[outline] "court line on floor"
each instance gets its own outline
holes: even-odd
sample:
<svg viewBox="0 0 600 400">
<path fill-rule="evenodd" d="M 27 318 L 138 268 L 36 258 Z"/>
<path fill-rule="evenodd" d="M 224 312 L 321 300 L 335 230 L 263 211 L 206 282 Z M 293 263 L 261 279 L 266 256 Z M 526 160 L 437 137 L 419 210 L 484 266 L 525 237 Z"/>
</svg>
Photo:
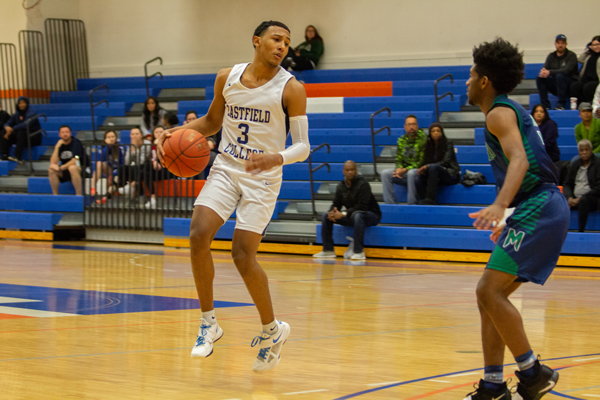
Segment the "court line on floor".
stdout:
<svg viewBox="0 0 600 400">
<path fill-rule="evenodd" d="M 311 312 L 278 314 L 278 317 L 305 315 L 320 314 L 325 314 L 347 312 L 358 312 L 379 310 L 386 309 L 395 309 L 417 307 L 433 307 L 443 305 L 469 303 L 469 301 L 462 302 L 442 303 L 406 305 L 381 307 L 375 307 L 360 309 L 338 310 L 316 311 Z M 161 322 L 155 322 L 131 324 L 116 325 L 102 326 L 82 327 L 54 328 L 28 330 L 6 331 L 0 331 L 0 334 L 5 333 L 33 332 L 44 331 L 76 330 L 79 329 L 94 329 L 137 326 L 169 324 L 179 323 L 198 322 L 198 319 L 192 320 L 169 321 Z M 219 318 L 219 320 L 231 320 L 259 318 L 259 315 L 254 315 L 248 316 L 223 318 Z"/>
<path fill-rule="evenodd" d="M 335 400 L 344 400 L 391 388 L 438 378 L 448 377 L 454 375 L 476 372 L 484 369 L 482 368 L 474 369 L 454 372 L 433 376 L 405 381 L 384 386 L 365 390 L 336 398 Z M 471 385 L 476 382 L 469 382 L 471 383 L 462 384 L 451 387 L 430 392 L 412 397 L 406 400 L 415 400 L 427 397 L 459 388 Z M 593 353 L 595 354 L 579 355 L 546 359 L 543 361 L 551 361 L 564 360 L 573 358 L 597 356 L 600 355 L 600 353 Z M 572 364 L 564 366 L 556 367 L 555 370 L 559 370 L 573 367 L 600 363 L 600 361 L 592 361 L 592 362 L 577 364 Z M 564 397 L 579 400 L 586 400 L 580 398 L 572 397 L 552 391 L 551 393 Z M 511 364 L 506 364 L 504 367 L 516 365 L 513 363 Z"/>
</svg>

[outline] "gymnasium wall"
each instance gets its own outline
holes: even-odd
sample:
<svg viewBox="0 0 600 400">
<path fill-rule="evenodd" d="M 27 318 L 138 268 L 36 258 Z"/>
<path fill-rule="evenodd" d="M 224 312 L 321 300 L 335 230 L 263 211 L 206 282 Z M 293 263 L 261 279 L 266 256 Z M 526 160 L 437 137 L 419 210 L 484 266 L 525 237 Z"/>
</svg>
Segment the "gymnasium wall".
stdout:
<svg viewBox="0 0 600 400">
<path fill-rule="evenodd" d="M 555 35 L 562 32 L 568 36 L 570 48 L 579 53 L 592 36 L 600 33 L 597 22 L 597 0 L 435 0 L 157 0 L 43 0 L 38 11 L 45 17 L 80 18 L 87 26 L 89 55 L 92 77 L 143 75 L 143 62 L 160 55 L 166 63 L 160 70 L 166 74 L 209 73 L 239 62 L 250 61 L 252 57 L 251 35 L 256 26 L 264 19 L 279 19 L 292 29 L 292 44 L 297 46 L 302 40 L 306 24 L 315 24 L 325 40 L 326 51 L 319 68 L 357 68 L 401 66 L 470 64 L 472 45 L 499 35 L 519 44 L 525 50 L 527 62 L 542 62 L 552 49 Z M 7 33 L 16 28 L 0 25 L 0 40 L 9 40 Z M 20 0 L 0 0 L 12 9 L 21 7 Z M 28 23 L 29 28 L 44 29 L 40 23 Z M 15 25 L 18 18 L 9 22 Z"/>
</svg>

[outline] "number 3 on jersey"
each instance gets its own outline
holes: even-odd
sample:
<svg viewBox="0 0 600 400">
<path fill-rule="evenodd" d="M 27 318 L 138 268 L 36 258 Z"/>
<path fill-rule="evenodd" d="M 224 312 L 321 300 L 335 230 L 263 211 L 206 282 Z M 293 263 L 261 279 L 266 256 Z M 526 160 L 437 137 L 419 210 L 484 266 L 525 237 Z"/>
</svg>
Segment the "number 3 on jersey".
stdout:
<svg viewBox="0 0 600 400">
<path fill-rule="evenodd" d="M 242 136 L 237 139 L 238 143 L 241 144 L 247 144 L 249 139 L 248 135 L 249 129 L 249 125 L 242 123 L 237 127 L 241 130 L 241 134 Z"/>
</svg>

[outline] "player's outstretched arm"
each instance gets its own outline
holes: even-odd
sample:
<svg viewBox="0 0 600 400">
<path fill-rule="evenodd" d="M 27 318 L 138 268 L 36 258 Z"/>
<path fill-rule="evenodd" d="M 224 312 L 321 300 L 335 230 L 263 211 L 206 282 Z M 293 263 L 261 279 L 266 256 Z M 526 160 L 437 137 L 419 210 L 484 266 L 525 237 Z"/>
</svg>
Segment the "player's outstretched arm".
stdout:
<svg viewBox="0 0 600 400">
<path fill-rule="evenodd" d="M 306 93 L 304 87 L 294 77 L 288 81 L 283 93 L 283 103 L 287 110 L 290 123 L 290 131 L 292 138 L 292 145 L 277 154 L 252 154 L 245 164 L 245 171 L 255 173 L 268 170 L 272 168 L 297 162 L 304 161 L 308 156 L 310 152 L 310 146 L 308 138 L 308 120 L 306 114 Z"/>
<path fill-rule="evenodd" d="M 214 85 L 214 97 L 207 114 L 189 123 L 179 127 L 175 127 L 164 131 L 157 141 L 157 155 L 164 167 L 163 159 L 164 151 L 162 145 L 166 139 L 174 131 L 180 129 L 192 129 L 201 133 L 206 137 L 214 135 L 218 132 L 222 125 L 225 108 L 225 101 L 222 92 L 228 77 L 231 71 L 231 68 L 219 70 Z"/>
<path fill-rule="evenodd" d="M 473 225 L 479 229 L 487 230 L 502 220 L 505 209 L 509 206 L 519 189 L 527 171 L 529 164 L 521 136 L 516 115 L 513 110 L 505 107 L 496 107 L 487 115 L 486 122 L 487 128 L 493 135 L 497 137 L 502 147 L 504 153 L 509 160 L 509 164 L 504 183 L 494 203 L 490 206 L 476 213 L 469 214 L 471 217 L 476 219 Z"/>
</svg>

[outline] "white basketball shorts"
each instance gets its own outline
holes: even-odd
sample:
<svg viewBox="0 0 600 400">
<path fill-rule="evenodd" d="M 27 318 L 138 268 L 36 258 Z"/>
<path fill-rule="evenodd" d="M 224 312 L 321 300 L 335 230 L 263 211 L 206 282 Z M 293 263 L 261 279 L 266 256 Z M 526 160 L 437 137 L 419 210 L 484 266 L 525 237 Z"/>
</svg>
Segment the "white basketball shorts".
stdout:
<svg viewBox="0 0 600 400">
<path fill-rule="evenodd" d="M 224 161 L 219 154 L 214 163 L 206 182 L 194 204 L 196 206 L 204 206 L 213 210 L 222 218 L 225 223 L 236 209 L 236 229 L 245 230 L 264 235 L 275 208 L 282 182 L 281 175 L 273 177 L 265 177 L 265 175 L 253 175 L 245 172 L 243 164 Z"/>
</svg>

